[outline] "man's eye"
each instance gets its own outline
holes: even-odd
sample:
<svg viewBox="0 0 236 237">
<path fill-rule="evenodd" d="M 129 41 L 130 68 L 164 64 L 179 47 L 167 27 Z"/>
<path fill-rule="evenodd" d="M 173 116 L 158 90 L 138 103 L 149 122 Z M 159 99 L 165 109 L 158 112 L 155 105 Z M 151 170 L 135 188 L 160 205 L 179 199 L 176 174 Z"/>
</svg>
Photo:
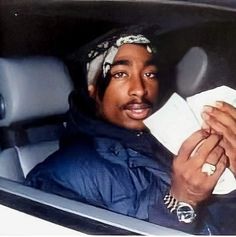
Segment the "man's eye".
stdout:
<svg viewBox="0 0 236 237">
<path fill-rule="evenodd" d="M 144 74 L 146 78 L 147 77 L 151 79 L 157 79 L 157 73 L 151 72 L 146 73 Z"/>
<path fill-rule="evenodd" d="M 128 75 L 124 72 L 120 72 L 112 74 L 112 77 L 115 78 L 123 78 L 127 76 Z"/>
</svg>

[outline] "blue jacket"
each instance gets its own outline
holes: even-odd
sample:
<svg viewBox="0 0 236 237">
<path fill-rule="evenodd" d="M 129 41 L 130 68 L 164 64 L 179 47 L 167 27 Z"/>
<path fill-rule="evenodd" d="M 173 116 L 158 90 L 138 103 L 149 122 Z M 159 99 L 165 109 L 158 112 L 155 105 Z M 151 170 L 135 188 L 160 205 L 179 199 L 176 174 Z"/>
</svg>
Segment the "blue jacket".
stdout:
<svg viewBox="0 0 236 237">
<path fill-rule="evenodd" d="M 172 160 L 172 156 L 149 132 L 139 132 L 127 130 L 102 121 L 92 119 L 80 113 L 78 113 L 74 119 L 74 123 L 69 123 L 68 128 L 70 136 L 65 138 L 61 143 L 60 149 L 34 168 L 27 177 L 26 184 L 45 191 L 50 192 L 117 212 L 168 227 L 175 228 L 186 232 L 202 234 L 217 233 L 206 217 L 203 221 L 198 220 L 191 224 L 179 223 L 175 214 L 170 213 L 163 202 L 163 198 L 168 191 L 170 186 L 170 176 Z M 208 214 L 202 214 L 205 218 Z"/>
</svg>

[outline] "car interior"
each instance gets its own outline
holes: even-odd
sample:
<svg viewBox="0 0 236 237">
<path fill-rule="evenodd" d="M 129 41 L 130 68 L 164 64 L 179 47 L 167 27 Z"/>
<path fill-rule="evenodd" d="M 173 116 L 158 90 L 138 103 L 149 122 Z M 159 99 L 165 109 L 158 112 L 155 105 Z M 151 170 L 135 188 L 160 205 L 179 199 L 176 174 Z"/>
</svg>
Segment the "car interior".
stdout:
<svg viewBox="0 0 236 237">
<path fill-rule="evenodd" d="M 58 148 L 58 141 L 63 129 L 63 116 L 68 109 L 68 104 L 67 99 L 69 94 L 74 88 L 67 69 L 63 63 L 56 58 L 48 57 L 38 57 L 17 58 L 12 59 L 0 58 L 1 82 L 1 119 L 0 123 L 1 129 L 1 138 L 5 138 L 2 144 L 0 157 L 1 176 L 17 182 L 22 182 L 28 173 L 37 163 L 41 161 Z"/>
<path fill-rule="evenodd" d="M 229 4 L 223 7 L 220 1 L 214 1 L 216 5 L 206 4 L 212 1 L 134 1 L 76 1 L 44 0 L 40 1 L 26 0 L 0 1 L 1 17 L 0 30 L 1 34 L 0 67 L 0 203 L 13 208 L 67 227 L 89 234 L 108 234 L 131 235 L 137 234 L 180 235 L 186 235 L 181 232 L 98 208 L 90 205 L 40 191 L 23 185 L 26 175 L 37 164 L 41 162 L 58 149 L 60 139 L 63 134 L 67 119 L 67 113 L 69 108 L 68 97 L 70 93 L 81 85 L 83 78 L 80 70 L 68 62 L 68 56 L 90 41 L 113 29 L 140 23 L 147 25 L 146 30 L 152 33 L 162 61 L 168 70 L 166 84 L 171 94 L 174 90 L 184 97 L 222 85 L 227 85 L 235 89 L 236 51 L 235 43 L 236 33 L 236 17 L 235 8 Z"/>
</svg>

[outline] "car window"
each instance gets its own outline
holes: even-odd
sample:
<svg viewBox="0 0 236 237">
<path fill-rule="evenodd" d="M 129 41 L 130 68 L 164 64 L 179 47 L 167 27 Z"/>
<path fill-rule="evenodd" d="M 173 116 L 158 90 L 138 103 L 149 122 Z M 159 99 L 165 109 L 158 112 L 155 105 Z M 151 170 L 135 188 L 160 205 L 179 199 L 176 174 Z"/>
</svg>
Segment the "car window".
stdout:
<svg viewBox="0 0 236 237">
<path fill-rule="evenodd" d="M 0 169 L 0 200 L 0 204 L 86 234 L 132 235 L 147 234 L 166 234 L 181 235 L 185 233 L 128 217 L 102 209 L 96 214 L 96 207 L 88 205 L 54 195 L 36 191 L 22 185 L 26 175 L 37 164 L 43 161 L 50 154 L 58 149 L 59 141 L 63 136 L 68 119 L 68 96 L 73 89 L 80 89 L 85 85 L 84 74 L 84 68 L 76 61 L 70 61 L 85 45 L 112 30 L 137 24 L 142 24 L 157 46 L 160 63 L 163 68 L 162 76 L 166 79 L 163 84 L 163 104 L 173 92 L 177 92 L 184 97 L 219 86 L 223 84 L 236 89 L 235 73 L 236 51 L 235 45 L 236 27 L 235 7 L 235 1 L 186 1 L 52 1 L 48 0 L 40 1 L 0 1 L 0 15 L 1 19 L 0 30 L 0 61 L 0 161 L 5 159 Z M 63 72 L 62 85 L 66 85 L 68 89 L 57 92 L 58 74 L 47 74 L 48 70 L 42 67 L 32 75 L 22 65 L 33 68 L 32 61 L 37 61 L 41 67 L 46 62 L 46 67 L 50 69 L 59 66 L 55 71 Z M 23 87 L 25 82 L 20 76 L 27 73 L 29 88 Z M 38 93 L 39 99 L 29 107 L 27 103 Z M 14 119 L 5 123 L 4 119 L 10 110 Z M 46 85 L 42 86 L 44 75 L 56 80 L 46 80 Z M 38 83 L 32 83 L 36 77 L 41 78 Z M 69 78 L 70 82 L 64 84 L 63 78 Z M 53 87 L 53 91 L 47 91 L 49 84 Z M 65 93 L 62 100 L 56 95 Z M 24 161 L 30 159 L 30 163 L 23 165 Z M 201 69 L 205 66 L 206 70 L 201 75 Z M 57 102 L 51 106 L 53 99 Z M 18 106 L 22 107 L 18 110 L 14 110 Z M 88 215 L 84 210 L 90 210 Z M 31 159 L 33 153 L 37 154 Z M 31 114 L 34 108 L 36 112 Z"/>
</svg>

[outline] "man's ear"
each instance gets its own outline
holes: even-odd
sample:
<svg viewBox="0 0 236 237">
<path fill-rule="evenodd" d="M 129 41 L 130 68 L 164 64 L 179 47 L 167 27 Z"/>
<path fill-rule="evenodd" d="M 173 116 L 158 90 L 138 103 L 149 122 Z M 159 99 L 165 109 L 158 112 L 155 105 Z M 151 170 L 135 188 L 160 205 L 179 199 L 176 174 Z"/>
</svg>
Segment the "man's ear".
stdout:
<svg viewBox="0 0 236 237">
<path fill-rule="evenodd" d="M 88 84 L 88 89 L 89 95 L 90 97 L 95 99 L 96 95 L 95 85 L 91 85 L 93 84 L 89 85 Z"/>
</svg>

